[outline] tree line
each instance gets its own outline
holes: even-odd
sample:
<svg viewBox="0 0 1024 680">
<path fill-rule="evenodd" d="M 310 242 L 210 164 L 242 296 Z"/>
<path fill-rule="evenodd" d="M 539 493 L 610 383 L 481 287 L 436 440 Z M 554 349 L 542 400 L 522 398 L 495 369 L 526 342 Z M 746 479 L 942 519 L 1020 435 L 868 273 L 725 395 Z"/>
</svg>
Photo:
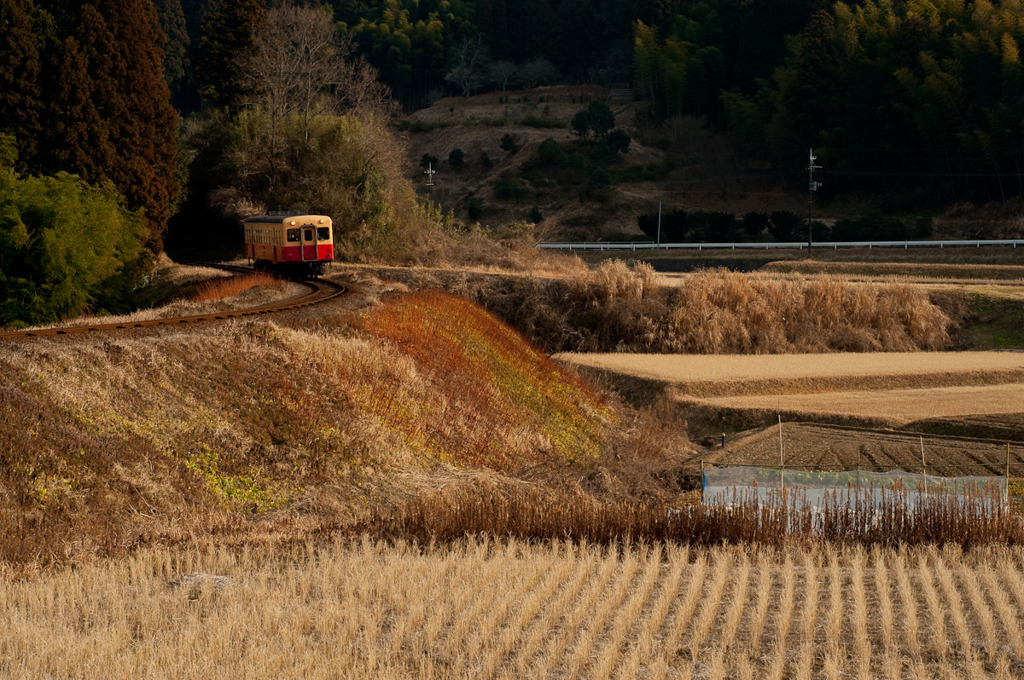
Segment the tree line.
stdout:
<svg viewBox="0 0 1024 680">
<path fill-rule="evenodd" d="M 559 82 L 632 85 L 647 124 L 692 114 L 733 135 L 747 155 L 777 168 L 800 168 L 812 146 L 829 176 L 821 195 L 850 190 L 900 191 L 911 205 L 966 201 L 1008 201 L 1024 193 L 1024 74 L 1019 51 L 1024 35 L 1024 0 L 861 0 L 835 3 L 817 0 L 343 0 L 332 3 L 250 0 L 0 0 L 0 165 L 6 173 L 0 248 L 9 264 L 20 246 L 54 242 L 42 217 L 14 199 L 14 188 L 33 178 L 52 178 L 47 191 L 98 191 L 123 218 L 119 223 L 141 246 L 124 250 L 114 274 L 95 278 L 93 288 L 53 315 L 116 306 L 112 290 L 130 290 L 133 284 L 110 285 L 118 277 L 140 279 L 161 247 L 236 238 L 238 215 L 256 210 L 304 208 L 335 212 L 349 228 L 342 242 L 353 256 L 395 251 L 410 239 L 395 234 L 424 217 L 400 168 L 404 162 L 387 124 L 397 110 L 418 108 L 438 97 Z M 53 279 L 7 264 L 0 274 L 0 302 L 16 299 L 15 290 L 53 288 Z"/>
</svg>

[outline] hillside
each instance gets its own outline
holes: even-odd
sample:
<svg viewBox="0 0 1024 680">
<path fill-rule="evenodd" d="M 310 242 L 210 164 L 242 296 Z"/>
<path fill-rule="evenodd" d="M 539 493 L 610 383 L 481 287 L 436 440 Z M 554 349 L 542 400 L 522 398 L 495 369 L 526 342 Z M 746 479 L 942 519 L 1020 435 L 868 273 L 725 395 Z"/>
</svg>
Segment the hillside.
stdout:
<svg viewBox="0 0 1024 680">
<path fill-rule="evenodd" d="M 802 209 L 800 197 L 787 196 L 773 185 L 738 183 L 724 179 L 737 174 L 738 153 L 724 136 L 714 134 L 695 118 L 680 119 L 665 127 L 641 126 L 637 118 L 639 102 L 616 100 L 605 87 L 560 85 L 471 96 L 443 98 L 431 106 L 412 113 L 398 124 L 405 134 L 410 177 L 417 189 L 466 221 L 494 226 L 516 221 L 530 222 L 534 205 L 543 217 L 534 229 L 538 239 L 611 239 L 641 236 L 636 215 L 657 212 L 659 200 L 665 207 L 740 210 Z M 617 127 L 631 136 L 629 150 L 612 163 L 597 163 L 590 158 L 594 145 L 575 136 L 570 125 L 574 115 L 594 101 L 609 103 Z M 581 198 L 580 191 L 592 183 L 595 170 L 604 169 L 615 186 L 610 191 Z M 539 145 L 550 137 L 561 146 L 561 157 L 546 164 L 538 163 Z M 425 154 L 438 158 L 433 188 L 429 189 L 420 162 Z M 516 172 L 521 182 L 503 191 L 498 185 L 503 172 Z M 450 152 L 460 148 L 465 164 L 459 169 L 449 162 Z M 519 149 L 512 152 L 501 147 L 505 135 L 517 137 Z M 481 159 L 485 153 L 492 165 Z"/>
<path fill-rule="evenodd" d="M 224 541 L 284 542 L 306 539 L 328 530 L 352 530 L 421 490 L 453 483 L 522 484 L 535 481 L 593 492 L 674 498 L 680 488 L 642 471 L 666 466 L 689 447 L 680 433 L 668 434 L 547 358 L 481 309 L 444 293 L 404 293 L 401 287 L 361 287 L 333 306 L 262 320 L 60 339 L 37 338 L 0 343 L 0 524 L 7 539 L 0 543 L 0 561 L 12 563 L 63 562 L 121 553 L 135 546 L 178 542 L 213 535 Z M 624 448 L 635 454 L 621 470 L 615 453 Z"/>
</svg>

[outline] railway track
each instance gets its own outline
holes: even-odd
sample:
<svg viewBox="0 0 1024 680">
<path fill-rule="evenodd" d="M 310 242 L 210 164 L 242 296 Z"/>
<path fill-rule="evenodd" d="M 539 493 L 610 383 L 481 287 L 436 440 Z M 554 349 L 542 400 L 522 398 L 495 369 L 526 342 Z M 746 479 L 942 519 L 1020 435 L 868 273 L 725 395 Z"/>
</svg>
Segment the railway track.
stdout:
<svg viewBox="0 0 1024 680">
<path fill-rule="evenodd" d="M 33 337 L 74 335 L 163 326 L 177 326 L 194 323 L 241 318 L 269 314 L 306 307 L 325 302 L 344 294 L 347 290 L 343 285 L 319 279 L 296 281 L 310 290 L 304 295 L 247 309 L 227 312 L 217 312 L 188 316 L 147 320 L 132 322 L 102 323 L 0 332 L 0 340 Z M 205 266 L 241 273 L 249 273 L 254 271 L 250 268 L 224 265 L 204 265 Z"/>
</svg>

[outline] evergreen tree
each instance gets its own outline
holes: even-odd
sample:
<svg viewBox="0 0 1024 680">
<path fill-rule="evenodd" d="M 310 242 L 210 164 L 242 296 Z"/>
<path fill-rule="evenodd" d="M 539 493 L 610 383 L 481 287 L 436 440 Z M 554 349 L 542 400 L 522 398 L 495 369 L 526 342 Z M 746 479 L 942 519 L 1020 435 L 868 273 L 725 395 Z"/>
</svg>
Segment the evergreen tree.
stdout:
<svg viewBox="0 0 1024 680">
<path fill-rule="evenodd" d="M 26 167 L 26 160 L 36 156 L 36 140 L 40 131 L 40 99 L 39 80 L 40 60 L 32 22 L 33 6 L 31 0 L 0 0 L 0 55 L 5 55 L 0 61 L 0 133 L 6 133 L 14 137 L 20 148 L 19 156 L 23 160 L 16 166 L 20 171 Z"/>
<path fill-rule="evenodd" d="M 30 172 L 51 175 L 61 172 L 73 172 L 92 185 L 110 180 L 125 198 L 128 209 L 143 209 L 148 231 L 148 247 L 158 252 L 174 199 L 179 194 L 177 129 L 178 121 L 161 68 L 163 54 L 159 47 L 160 34 L 156 13 L 150 0 L 99 0 L 77 3 L 50 0 L 39 16 L 39 34 L 45 53 L 40 75 L 46 97 L 38 153 L 28 164 Z"/>
<path fill-rule="evenodd" d="M 206 102 L 219 106 L 238 106 L 247 92 L 246 83 L 241 68 L 241 60 L 253 45 L 253 37 L 264 12 L 264 4 L 259 0 L 214 0 L 201 18 L 199 42 L 193 56 L 193 63 L 200 85 L 200 93 Z"/>
</svg>

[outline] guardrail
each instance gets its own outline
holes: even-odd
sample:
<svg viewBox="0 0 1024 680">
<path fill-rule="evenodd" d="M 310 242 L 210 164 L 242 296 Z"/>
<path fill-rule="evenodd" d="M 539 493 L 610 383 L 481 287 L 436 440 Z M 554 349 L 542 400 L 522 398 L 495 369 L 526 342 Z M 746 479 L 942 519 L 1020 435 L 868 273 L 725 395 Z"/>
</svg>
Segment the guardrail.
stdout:
<svg viewBox="0 0 1024 680">
<path fill-rule="evenodd" d="M 543 242 L 537 244 L 537 248 L 557 250 L 628 250 L 632 251 L 661 250 L 752 250 L 805 249 L 809 247 L 807 242 L 731 243 L 671 243 L 639 242 L 579 242 L 575 243 Z M 1017 248 L 1024 248 L 1024 240 L 1016 239 L 1004 239 L 1000 240 L 953 240 L 921 241 L 917 240 L 883 241 L 816 242 L 812 244 L 815 249 L 865 248 L 913 248 L 982 247 L 999 246 Z"/>
</svg>

